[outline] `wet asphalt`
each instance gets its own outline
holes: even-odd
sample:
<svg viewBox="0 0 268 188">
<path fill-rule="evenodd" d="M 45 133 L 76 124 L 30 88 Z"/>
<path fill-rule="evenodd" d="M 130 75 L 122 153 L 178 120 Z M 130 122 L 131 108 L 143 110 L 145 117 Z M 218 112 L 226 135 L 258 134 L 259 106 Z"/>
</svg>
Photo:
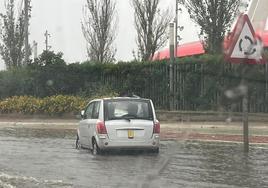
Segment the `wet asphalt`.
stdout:
<svg viewBox="0 0 268 188">
<path fill-rule="evenodd" d="M 268 187 L 268 145 L 251 145 L 249 154 L 243 153 L 243 145 L 238 143 L 208 142 L 186 141 L 162 141 L 159 155 L 141 152 L 118 152 L 110 153 L 100 156 L 93 156 L 89 150 L 76 150 L 74 145 L 75 139 L 75 130 L 25 129 L 5 128 L 0 130 L 0 188 L 25 188 L 62 188 L 77 188 L 103 188 L 117 187 L 128 188 L 153 188 L 162 187 L 166 188 L 191 187 L 205 188 L 210 187 L 224 187 L 228 188 L 245 187 Z"/>
</svg>

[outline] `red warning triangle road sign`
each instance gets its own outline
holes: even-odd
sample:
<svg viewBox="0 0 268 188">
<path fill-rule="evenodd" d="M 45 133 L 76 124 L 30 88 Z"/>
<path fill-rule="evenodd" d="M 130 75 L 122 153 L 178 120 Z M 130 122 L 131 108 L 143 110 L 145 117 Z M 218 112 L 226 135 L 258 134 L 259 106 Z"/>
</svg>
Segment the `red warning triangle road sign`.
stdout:
<svg viewBox="0 0 268 188">
<path fill-rule="evenodd" d="M 262 42 L 260 38 L 256 36 L 254 30 L 248 17 L 246 14 L 242 14 L 239 18 L 233 31 L 229 37 L 228 37 L 225 50 L 225 57 L 229 62 L 236 63 L 244 63 L 257 64 L 261 64 L 265 63 L 265 61 L 263 55 L 263 46 Z"/>
</svg>

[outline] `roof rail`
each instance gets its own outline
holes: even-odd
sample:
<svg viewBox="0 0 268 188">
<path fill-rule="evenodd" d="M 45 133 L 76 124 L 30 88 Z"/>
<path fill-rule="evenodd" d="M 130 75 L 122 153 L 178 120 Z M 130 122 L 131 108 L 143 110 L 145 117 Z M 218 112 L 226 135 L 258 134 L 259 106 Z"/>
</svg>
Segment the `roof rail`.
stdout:
<svg viewBox="0 0 268 188">
<path fill-rule="evenodd" d="M 133 94 L 132 97 L 137 98 L 142 98 L 140 96 Z"/>
<path fill-rule="evenodd" d="M 142 98 L 140 96 L 133 94 L 135 93 L 131 93 L 127 92 L 128 93 L 121 92 L 123 93 L 120 93 L 119 97 L 129 97 L 138 98 Z"/>
</svg>

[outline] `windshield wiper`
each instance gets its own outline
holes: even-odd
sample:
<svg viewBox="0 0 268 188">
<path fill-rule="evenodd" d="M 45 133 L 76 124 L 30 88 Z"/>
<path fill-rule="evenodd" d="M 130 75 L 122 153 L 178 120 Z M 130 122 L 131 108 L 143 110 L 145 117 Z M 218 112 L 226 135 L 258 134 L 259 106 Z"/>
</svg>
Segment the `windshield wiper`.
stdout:
<svg viewBox="0 0 268 188">
<path fill-rule="evenodd" d="M 112 118 L 108 118 L 108 120 L 120 120 L 122 118 L 114 117 L 110 117 Z"/>
<path fill-rule="evenodd" d="M 133 119 L 135 118 L 125 117 L 113 117 L 108 119 L 109 120 L 126 120 L 130 122 L 132 118 Z"/>
<path fill-rule="evenodd" d="M 152 118 L 148 118 L 140 117 L 133 115 L 126 114 L 120 117 L 112 117 L 107 120 L 126 120 L 130 121 L 134 119 L 147 120 L 152 120 Z"/>
</svg>

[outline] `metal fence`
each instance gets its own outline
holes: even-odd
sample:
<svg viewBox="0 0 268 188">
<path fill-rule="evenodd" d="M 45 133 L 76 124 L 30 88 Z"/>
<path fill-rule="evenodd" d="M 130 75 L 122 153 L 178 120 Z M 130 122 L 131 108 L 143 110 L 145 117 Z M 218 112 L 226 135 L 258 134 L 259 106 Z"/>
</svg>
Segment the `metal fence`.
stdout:
<svg viewBox="0 0 268 188">
<path fill-rule="evenodd" d="M 120 71 L 103 72 L 101 76 L 101 83 L 107 85 L 108 85 L 118 91 L 126 90 L 147 98 L 151 98 L 158 109 L 169 109 L 170 101 L 173 98 L 175 110 L 189 110 L 194 111 L 201 110 L 232 111 L 241 112 L 242 110 L 241 98 L 238 92 L 242 77 L 245 76 L 249 90 L 249 112 L 268 112 L 267 81 L 265 67 L 264 65 L 248 65 L 244 66 L 240 64 L 214 63 L 216 64 L 197 62 L 199 63 L 180 63 L 174 64 L 174 81 L 174 93 L 172 96 L 169 91 L 169 65 L 164 63 L 152 64 L 140 67 L 140 68 L 121 72 Z M 226 95 L 226 91 L 234 93 L 230 99 Z"/>
</svg>

